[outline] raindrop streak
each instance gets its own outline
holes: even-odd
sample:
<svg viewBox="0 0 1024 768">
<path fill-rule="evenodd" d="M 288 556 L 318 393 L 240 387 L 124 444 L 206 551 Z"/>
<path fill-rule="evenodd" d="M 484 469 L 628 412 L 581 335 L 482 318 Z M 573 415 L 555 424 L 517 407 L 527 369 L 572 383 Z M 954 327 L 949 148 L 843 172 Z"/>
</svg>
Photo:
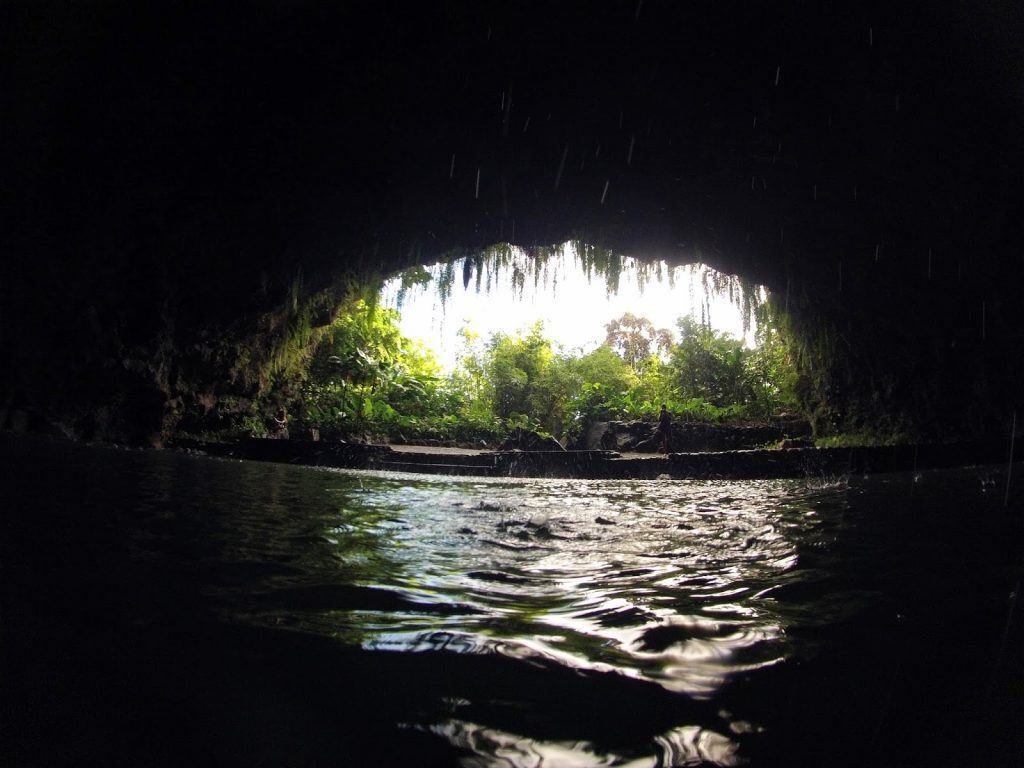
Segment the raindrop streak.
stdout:
<svg viewBox="0 0 1024 768">
<path fill-rule="evenodd" d="M 816 185 L 812 185 L 812 196 L 813 200 L 817 201 L 817 185 L 815 184 Z"/>
<path fill-rule="evenodd" d="M 569 149 L 569 145 L 566 144 L 563 151 L 556 175 L 553 188 L 556 190 L 558 189 L 563 172 Z"/>
<path fill-rule="evenodd" d="M 636 22 L 638 20 L 640 15 L 643 4 L 643 0 L 638 0 L 634 18 Z"/>
<path fill-rule="evenodd" d="M 502 109 L 503 113 L 502 124 L 502 137 L 508 137 L 512 103 L 512 95 L 511 86 L 510 84 L 508 91 L 502 93 Z"/>
<path fill-rule="evenodd" d="M 984 299 L 981 304 L 981 337 L 983 341 L 986 339 L 986 303 Z"/>
<path fill-rule="evenodd" d="M 777 87 L 779 85 L 781 70 L 781 66 L 777 66 L 775 77 L 774 85 Z"/>
<path fill-rule="evenodd" d="M 528 116 L 525 121 L 523 127 L 522 131 L 524 134 L 527 130 L 529 126 L 530 122 L 530 116 Z"/>
<path fill-rule="evenodd" d="M 454 152 L 451 157 L 450 170 L 449 178 L 452 179 L 454 176 L 454 172 L 456 156 Z"/>
<path fill-rule="evenodd" d="M 879 261 L 880 248 L 880 244 L 876 244 L 876 246 L 874 254 L 874 261 L 877 262 Z"/>
<path fill-rule="evenodd" d="M 610 180 L 606 180 L 600 201 L 602 205 L 604 204 L 608 189 L 609 188 Z"/>
<path fill-rule="evenodd" d="M 928 252 L 927 272 L 927 276 L 930 281 L 932 274 L 932 251 L 930 248 Z"/>
<path fill-rule="evenodd" d="M 635 135 L 631 136 L 627 157 L 627 165 L 631 165 L 631 161 L 635 144 Z"/>
<path fill-rule="evenodd" d="M 1014 440 L 1017 436 L 1017 412 L 1014 410 L 1014 417 L 1010 425 L 1010 459 L 1007 465 L 1007 493 L 1002 498 L 1002 506 L 1006 507 L 1010 505 L 1010 477 L 1013 473 L 1014 469 Z"/>
<path fill-rule="evenodd" d="M 479 199 L 480 175 L 480 169 L 479 166 L 476 173 L 475 192 L 475 199 Z"/>
<path fill-rule="evenodd" d="M 873 27 L 869 27 L 869 47 L 873 47 Z"/>
<path fill-rule="evenodd" d="M 1016 411 L 1014 411 L 1012 418 L 1009 456 L 1008 463 L 1007 479 L 1004 497 L 1004 507 L 1008 506 L 1013 460 L 1016 423 Z"/>
<path fill-rule="evenodd" d="M 838 286 L 839 292 L 842 292 L 843 276 L 843 264 L 840 260 L 838 270 Z M 788 291 L 787 293 L 787 303 L 788 301 Z"/>
</svg>

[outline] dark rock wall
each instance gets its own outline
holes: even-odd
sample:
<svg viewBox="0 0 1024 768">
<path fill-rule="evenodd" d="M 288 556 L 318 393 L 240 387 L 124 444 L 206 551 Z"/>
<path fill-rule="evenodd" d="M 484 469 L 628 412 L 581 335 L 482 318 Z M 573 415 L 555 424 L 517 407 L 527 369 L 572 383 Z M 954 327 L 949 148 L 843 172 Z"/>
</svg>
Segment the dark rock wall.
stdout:
<svg viewBox="0 0 1024 768">
<path fill-rule="evenodd" d="M 3 29 L 10 115 L 3 144 L 5 173 L 0 393 L 75 432 L 137 439 L 171 432 L 182 412 L 227 391 L 259 392 L 284 344 L 326 318 L 352 281 L 494 242 L 546 245 L 577 237 L 640 257 L 703 261 L 768 285 L 798 334 L 805 395 L 822 428 L 907 423 L 942 433 L 1002 430 L 1020 401 L 1024 325 L 1019 308 L 1024 275 L 1021 117 L 1024 92 L 1024 11 L 1012 3 L 688 3 L 652 0 L 622 2 L 72 3 L 35 0 L 5 5 Z"/>
</svg>

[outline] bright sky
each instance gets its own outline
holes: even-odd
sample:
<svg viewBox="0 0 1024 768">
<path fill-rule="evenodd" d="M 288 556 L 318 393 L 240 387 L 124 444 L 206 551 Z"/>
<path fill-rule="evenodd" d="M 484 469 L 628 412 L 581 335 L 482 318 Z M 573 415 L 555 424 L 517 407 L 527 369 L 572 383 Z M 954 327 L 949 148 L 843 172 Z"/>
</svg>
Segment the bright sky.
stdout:
<svg viewBox="0 0 1024 768">
<path fill-rule="evenodd" d="M 540 320 L 544 323 L 545 335 L 569 351 L 577 349 L 588 352 L 597 347 L 605 337 L 605 324 L 627 312 L 649 319 L 656 327 L 669 329 L 677 338 L 676 319 L 691 313 L 700 321 L 704 293 L 701 274 L 711 269 L 703 266 L 674 268 L 674 286 L 669 286 L 668 267 L 664 267 L 662 281 L 650 279 L 641 292 L 633 269 L 622 271 L 618 292 L 609 296 L 602 276 L 595 275 L 589 280 L 570 252 L 558 262 L 549 262 L 548 285 L 542 281 L 535 289 L 531 275 L 527 275 L 521 299 L 511 289 L 511 270 L 502 273 L 488 293 L 483 286 L 478 294 L 475 289 L 475 279 L 470 281 L 468 289 L 463 289 L 461 265 L 456 271 L 456 280 L 450 296 L 443 305 L 434 284 L 413 288 L 406 293 L 402 304 L 400 325 L 403 335 L 423 342 L 435 351 L 441 364 L 453 368 L 460 345 L 457 332 L 466 324 L 485 339 L 494 332 L 513 333 Z M 727 294 L 708 298 L 712 327 L 743 338 L 741 312 Z M 396 307 L 400 279 L 387 281 L 382 293 L 384 306 Z M 746 338 L 749 346 L 754 346 L 752 327 Z"/>
</svg>

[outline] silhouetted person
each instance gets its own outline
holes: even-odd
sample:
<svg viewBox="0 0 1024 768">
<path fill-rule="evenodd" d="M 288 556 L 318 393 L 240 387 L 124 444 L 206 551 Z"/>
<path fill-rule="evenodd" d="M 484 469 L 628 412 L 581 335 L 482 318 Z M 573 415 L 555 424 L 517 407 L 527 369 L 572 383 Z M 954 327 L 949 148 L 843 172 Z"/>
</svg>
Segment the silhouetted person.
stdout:
<svg viewBox="0 0 1024 768">
<path fill-rule="evenodd" d="M 280 408 L 275 417 L 275 427 L 273 437 L 277 439 L 289 439 L 288 424 L 288 420 L 285 408 Z"/>
<path fill-rule="evenodd" d="M 666 405 L 662 404 L 659 415 L 658 424 L 655 437 L 658 437 L 659 451 L 665 453 L 669 453 L 669 441 L 671 433 L 671 416 L 667 409 Z"/>
</svg>

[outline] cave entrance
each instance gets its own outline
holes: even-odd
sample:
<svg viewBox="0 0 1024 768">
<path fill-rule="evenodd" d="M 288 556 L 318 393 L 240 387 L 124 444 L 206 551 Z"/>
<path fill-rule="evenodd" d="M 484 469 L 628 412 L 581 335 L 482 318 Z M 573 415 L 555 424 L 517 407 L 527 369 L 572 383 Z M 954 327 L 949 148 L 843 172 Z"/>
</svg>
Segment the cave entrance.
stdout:
<svg viewBox="0 0 1024 768">
<path fill-rule="evenodd" d="M 498 444 L 511 432 L 525 430 L 565 446 L 592 449 L 594 441 L 607 433 L 641 442 L 642 432 L 670 417 L 680 422 L 720 425 L 781 415 L 794 407 L 793 370 L 784 341 L 773 323 L 765 289 L 701 265 L 683 266 L 627 258 L 582 244 L 572 243 L 554 248 L 527 251 L 504 244 L 428 266 L 415 266 L 387 281 L 377 302 L 359 299 L 318 346 L 303 395 L 304 407 L 316 423 L 343 436 L 355 432 L 385 436 L 390 442 L 427 440 L 455 445 Z"/>
<path fill-rule="evenodd" d="M 607 339 L 610 325 L 632 317 L 679 342 L 680 322 L 697 324 L 742 342 L 748 350 L 758 347 L 758 310 L 768 299 L 765 288 L 700 263 L 673 266 L 662 260 L 644 260 L 616 254 L 576 242 L 567 242 L 558 247 L 528 250 L 503 244 L 472 254 L 406 270 L 387 281 L 380 292 L 383 305 L 399 310 L 402 333 L 433 350 L 444 368 L 453 369 L 465 344 L 466 332 L 486 340 L 496 334 L 513 335 L 539 326 L 556 347 L 569 354 L 582 355 L 593 351 Z"/>
</svg>

